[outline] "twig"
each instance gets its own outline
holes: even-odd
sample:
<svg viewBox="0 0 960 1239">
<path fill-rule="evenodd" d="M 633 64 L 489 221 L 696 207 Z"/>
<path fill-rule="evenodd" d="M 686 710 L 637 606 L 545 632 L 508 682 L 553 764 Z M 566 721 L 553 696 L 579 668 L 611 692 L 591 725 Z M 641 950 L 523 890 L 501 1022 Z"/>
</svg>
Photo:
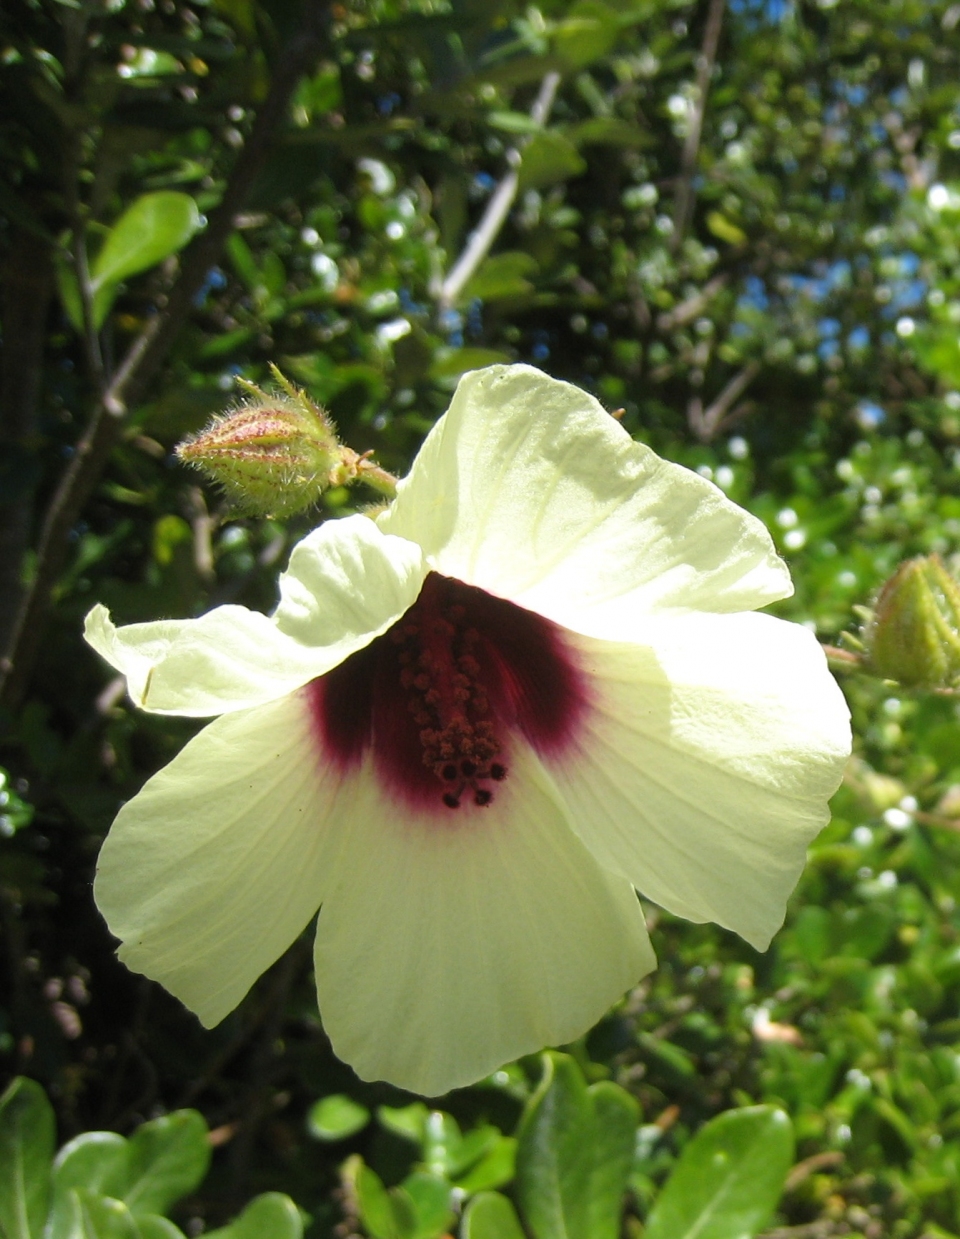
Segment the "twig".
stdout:
<svg viewBox="0 0 960 1239">
<path fill-rule="evenodd" d="M 960 832 L 960 819 L 922 811 L 914 811 L 913 816 L 918 823 L 940 829 L 945 829 L 956 833 Z"/>
<path fill-rule="evenodd" d="M 14 708 L 22 695 L 39 651 L 43 620 L 66 557 L 69 532 L 94 489 L 118 436 L 129 405 L 134 405 L 162 365 L 192 307 L 193 299 L 216 260 L 234 223 L 234 218 L 273 148 L 275 132 L 282 121 L 295 85 L 322 48 L 329 5 L 315 0 L 304 0 L 302 24 L 279 58 L 269 94 L 257 114 L 251 133 L 231 172 L 221 202 L 211 214 L 207 227 L 185 251 L 178 278 L 162 310 L 154 317 L 131 348 L 99 402 L 47 509 L 39 541 L 34 579 L 20 606 L 5 655 L 0 660 L 0 701 Z"/>
<path fill-rule="evenodd" d="M 784 1184 L 784 1192 L 792 1192 L 803 1182 L 813 1174 L 821 1170 L 834 1169 L 842 1165 L 845 1160 L 845 1155 L 842 1151 L 830 1150 L 815 1154 L 795 1164 L 789 1172 Z"/>
<path fill-rule="evenodd" d="M 688 406 L 688 422 L 691 430 L 700 441 L 705 443 L 710 442 L 724 425 L 728 425 L 735 415 L 728 415 L 728 411 L 760 371 L 760 364 L 752 360 L 736 375 L 728 383 L 709 407 L 704 411 L 699 397 L 692 398 Z"/>
<path fill-rule="evenodd" d="M 194 537 L 194 563 L 199 577 L 208 584 L 215 576 L 212 543 L 212 534 L 217 522 L 216 518 L 209 513 L 203 493 L 199 487 L 190 487 L 187 496 L 187 505 Z"/>
<path fill-rule="evenodd" d="M 680 245 L 691 218 L 695 196 L 693 182 L 709 88 L 717 53 L 725 0 L 710 0 L 700 55 L 697 60 L 694 107 L 682 150 L 680 171 L 675 198 L 674 225 L 669 247 L 675 251 Z"/>
<path fill-rule="evenodd" d="M 700 290 L 694 295 L 682 302 L 673 309 L 658 316 L 656 322 L 657 329 L 664 333 L 686 325 L 701 314 L 711 300 L 728 283 L 728 277 L 725 273 L 714 277 Z"/>
<path fill-rule="evenodd" d="M 519 169 L 524 141 L 507 152 L 506 159 L 510 167 L 491 197 L 477 227 L 470 235 L 466 246 L 437 292 L 437 299 L 441 307 L 447 309 L 454 304 L 465 286 L 489 251 L 506 219 L 519 188 Z M 549 116 L 560 81 L 560 75 L 554 70 L 545 75 L 530 114 L 531 120 L 541 127 Z"/>
<path fill-rule="evenodd" d="M 935 165 L 929 160 L 919 160 L 916 154 L 916 148 L 921 132 L 920 128 L 915 126 L 904 130 L 902 117 L 892 111 L 883 117 L 883 124 L 887 130 L 900 157 L 901 168 L 910 190 L 925 192 L 935 170 Z"/>
</svg>

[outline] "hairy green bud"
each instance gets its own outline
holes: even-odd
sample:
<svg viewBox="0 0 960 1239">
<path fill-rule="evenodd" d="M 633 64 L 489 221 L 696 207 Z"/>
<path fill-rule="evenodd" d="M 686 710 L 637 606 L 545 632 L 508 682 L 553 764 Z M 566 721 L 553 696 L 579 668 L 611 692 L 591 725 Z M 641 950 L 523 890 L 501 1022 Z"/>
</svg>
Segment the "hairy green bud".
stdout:
<svg viewBox="0 0 960 1239">
<path fill-rule="evenodd" d="M 933 690 L 953 689 L 960 685 L 960 586 L 948 572 L 939 556 L 934 555 L 920 557 L 904 562 L 882 588 L 864 636 L 869 661 L 875 673 L 909 687 Z"/>
<path fill-rule="evenodd" d="M 249 395 L 237 408 L 215 418 L 202 432 L 178 445 L 176 451 L 181 460 L 198 467 L 222 487 L 237 508 L 246 513 L 291 516 L 315 504 L 328 489 L 361 479 L 383 493 L 391 493 L 395 480 L 364 457 L 339 443 L 332 423 L 322 409 L 275 368 L 270 368 L 282 392 L 269 394 L 247 380 L 239 380 Z"/>
</svg>

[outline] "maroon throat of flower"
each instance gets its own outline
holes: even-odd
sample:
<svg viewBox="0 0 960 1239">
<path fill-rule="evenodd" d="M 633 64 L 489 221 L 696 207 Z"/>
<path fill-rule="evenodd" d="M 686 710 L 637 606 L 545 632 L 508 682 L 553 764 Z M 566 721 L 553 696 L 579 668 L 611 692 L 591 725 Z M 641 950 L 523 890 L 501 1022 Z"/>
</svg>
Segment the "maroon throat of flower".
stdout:
<svg viewBox="0 0 960 1239">
<path fill-rule="evenodd" d="M 542 757 L 554 757 L 575 740 L 588 702 L 585 679 L 564 631 L 549 620 L 479 588 L 430 572 L 415 603 L 386 633 L 306 688 L 312 716 L 324 756 L 344 772 L 357 766 L 370 749 L 376 771 L 388 791 L 416 810 L 445 813 L 465 807 L 487 808 L 494 800 L 498 786 L 509 777 L 511 748 L 518 740 L 525 741 Z"/>
</svg>

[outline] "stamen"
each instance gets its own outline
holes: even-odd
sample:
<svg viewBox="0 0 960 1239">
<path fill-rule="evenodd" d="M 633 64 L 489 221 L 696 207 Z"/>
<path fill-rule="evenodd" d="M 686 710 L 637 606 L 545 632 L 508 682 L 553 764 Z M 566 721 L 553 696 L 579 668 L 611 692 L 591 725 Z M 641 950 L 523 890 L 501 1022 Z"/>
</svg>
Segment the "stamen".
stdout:
<svg viewBox="0 0 960 1239">
<path fill-rule="evenodd" d="M 430 572 L 415 603 L 390 630 L 307 687 L 308 699 L 323 757 L 343 772 L 356 768 L 370 751 L 376 776 L 412 810 L 450 822 L 450 811 L 463 808 L 460 820 L 466 824 L 475 808 L 485 808 L 496 800 L 497 786 L 508 777 L 512 746 L 527 743 L 538 754 L 555 760 L 577 740 L 589 699 L 586 679 L 562 630 L 548 620 L 479 588 Z"/>
<path fill-rule="evenodd" d="M 440 800 L 449 808 L 458 808 L 462 793 L 469 787 L 476 805 L 485 807 L 493 801 L 493 791 L 484 785 L 488 780 L 502 781 L 508 772 L 503 761 L 490 766 L 491 759 L 500 753 L 502 747 L 490 714 L 489 696 L 482 681 L 482 638 L 475 625 L 466 625 L 467 608 L 454 601 L 456 586 L 444 578 L 434 577 L 414 605 L 415 620 L 396 626 L 390 638 L 399 647 L 400 683 L 408 694 L 407 708 L 420 727 L 419 736 L 422 761 L 443 785 L 462 779 L 462 786 L 456 794 L 444 790 Z"/>
</svg>

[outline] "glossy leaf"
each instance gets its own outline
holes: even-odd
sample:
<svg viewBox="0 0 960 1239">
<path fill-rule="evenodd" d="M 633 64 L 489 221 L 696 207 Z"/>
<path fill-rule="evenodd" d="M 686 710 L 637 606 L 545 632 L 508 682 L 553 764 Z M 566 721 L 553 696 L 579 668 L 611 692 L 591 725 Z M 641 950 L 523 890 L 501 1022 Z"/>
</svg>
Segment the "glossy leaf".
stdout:
<svg viewBox="0 0 960 1239">
<path fill-rule="evenodd" d="M 157 1215 L 142 1215 L 137 1218 L 137 1224 L 141 1239 L 185 1239 L 182 1230 L 168 1219 Z"/>
<path fill-rule="evenodd" d="M 69 1188 L 57 1200 L 47 1239 L 142 1239 L 141 1233 L 130 1210 L 122 1201 L 80 1188 Z"/>
<path fill-rule="evenodd" d="M 438 1110 L 433 1110 L 428 1114 L 424 1128 L 423 1159 L 428 1169 L 438 1175 L 446 1175 L 453 1172 L 453 1168 L 459 1161 L 463 1137 L 458 1124 L 452 1115 Z"/>
<path fill-rule="evenodd" d="M 593 1138 L 591 1144 L 593 1162 L 588 1201 L 589 1218 L 587 1231 L 590 1239 L 618 1239 L 621 1229 L 624 1195 L 633 1163 L 640 1112 L 637 1102 L 623 1089 L 608 1080 L 589 1087 L 588 1094 L 593 1110 Z"/>
<path fill-rule="evenodd" d="M 554 44 L 557 54 L 572 67 L 579 68 L 605 55 L 612 47 L 617 37 L 619 26 L 617 14 L 601 0 L 576 0 L 558 24 L 554 38 Z"/>
<path fill-rule="evenodd" d="M 526 1239 L 513 1206 L 508 1198 L 496 1192 L 479 1193 L 468 1204 L 464 1211 L 460 1229 L 460 1239 Z"/>
<path fill-rule="evenodd" d="M 116 296 L 118 284 L 128 277 L 149 269 L 183 248 L 200 226 L 200 215 L 194 199 L 190 195 L 175 191 L 160 191 L 142 195 L 123 214 L 110 230 L 96 257 L 90 265 L 90 292 L 93 327 L 100 328 Z M 62 304 L 72 324 L 78 331 L 83 329 L 83 301 L 74 266 L 64 252 L 56 255 L 55 268 Z"/>
<path fill-rule="evenodd" d="M 142 195 L 123 214 L 113 226 L 91 267 L 91 280 L 95 290 L 106 284 L 114 284 L 155 265 L 183 247 L 200 226 L 200 217 L 195 201 L 189 194 L 173 191 L 160 191 Z"/>
<path fill-rule="evenodd" d="M 449 1183 L 441 1177 L 424 1172 L 416 1172 L 403 1180 L 402 1189 L 412 1204 L 415 1224 L 411 1239 L 435 1239 L 446 1231 L 453 1221 L 453 1213 L 451 1209 L 451 1189 Z"/>
<path fill-rule="evenodd" d="M 580 174 L 586 169 L 586 163 L 569 140 L 555 130 L 546 130 L 536 135 L 523 150 L 520 172 L 520 190 L 542 189 Z"/>
<path fill-rule="evenodd" d="M 75 1188 L 83 1188 L 102 1194 L 116 1196 L 122 1194 L 128 1176 L 129 1158 L 129 1142 L 117 1133 L 94 1131 L 81 1134 L 62 1147 L 55 1158 L 53 1169 L 54 1190 L 60 1192 Z"/>
<path fill-rule="evenodd" d="M 585 1150 L 590 1150 L 593 1133 L 593 1109 L 583 1076 L 575 1061 L 567 1055 L 553 1052 L 544 1055 L 543 1077 L 524 1114 L 518 1135 L 516 1188 L 519 1207 L 525 1223 L 536 1239 L 589 1239 L 591 1161 Z"/>
<path fill-rule="evenodd" d="M 510 1182 L 514 1178 L 517 1142 L 514 1138 L 501 1136 L 491 1148 L 466 1172 L 455 1177 L 455 1185 L 468 1195 L 502 1186 Z"/>
<path fill-rule="evenodd" d="M 49 1208 L 51 1195 L 51 1170 L 55 1141 L 54 1113 L 40 1084 L 25 1077 L 17 1077 L 0 1098 L 0 1233 L 6 1239 L 40 1239 Z"/>
<path fill-rule="evenodd" d="M 318 1100 L 310 1109 L 307 1116 L 307 1126 L 310 1134 L 319 1140 L 330 1142 L 348 1138 L 363 1129 L 369 1121 L 371 1115 L 367 1109 L 344 1094 L 334 1094 Z"/>
<path fill-rule="evenodd" d="M 418 1101 L 404 1107 L 395 1108 L 384 1105 L 378 1107 L 376 1113 L 378 1122 L 385 1128 L 395 1134 L 419 1144 L 423 1140 L 426 1121 L 429 1111 L 424 1103 Z"/>
<path fill-rule="evenodd" d="M 373 1239 L 412 1239 L 416 1226 L 416 1218 L 411 1198 L 397 1189 L 388 1192 L 377 1174 L 367 1166 L 360 1163 L 354 1181 L 360 1217 Z"/>
<path fill-rule="evenodd" d="M 507 251 L 487 258 L 465 287 L 462 298 L 466 301 L 476 298 L 490 300 L 522 296 L 534 290 L 530 277 L 537 272 L 537 262 L 533 256 L 522 251 Z M 495 363 L 491 350 L 469 348 L 459 350 L 450 356 L 470 359 L 472 364 L 464 365 L 457 373 Z"/>
<path fill-rule="evenodd" d="M 205 1176 L 209 1164 L 211 1152 L 207 1137 L 207 1126 L 201 1115 L 193 1110 L 182 1110 L 146 1123 L 138 1128 L 129 1141 L 129 1164 L 123 1198 L 134 1213 L 163 1214 L 179 1199 L 199 1186 Z"/>
<path fill-rule="evenodd" d="M 271 1192 L 260 1195 L 250 1202 L 239 1216 L 226 1227 L 207 1233 L 207 1239 L 302 1239 L 303 1225 L 299 1211 L 293 1201 L 283 1193 Z"/>
<path fill-rule="evenodd" d="M 655 1204 L 644 1231 L 644 1239 L 752 1239 L 768 1222 L 780 1198 L 787 1173 L 792 1163 L 794 1143 L 790 1120 L 783 1111 L 765 1105 L 729 1111 L 710 1121 L 690 1141 Z"/>
</svg>

